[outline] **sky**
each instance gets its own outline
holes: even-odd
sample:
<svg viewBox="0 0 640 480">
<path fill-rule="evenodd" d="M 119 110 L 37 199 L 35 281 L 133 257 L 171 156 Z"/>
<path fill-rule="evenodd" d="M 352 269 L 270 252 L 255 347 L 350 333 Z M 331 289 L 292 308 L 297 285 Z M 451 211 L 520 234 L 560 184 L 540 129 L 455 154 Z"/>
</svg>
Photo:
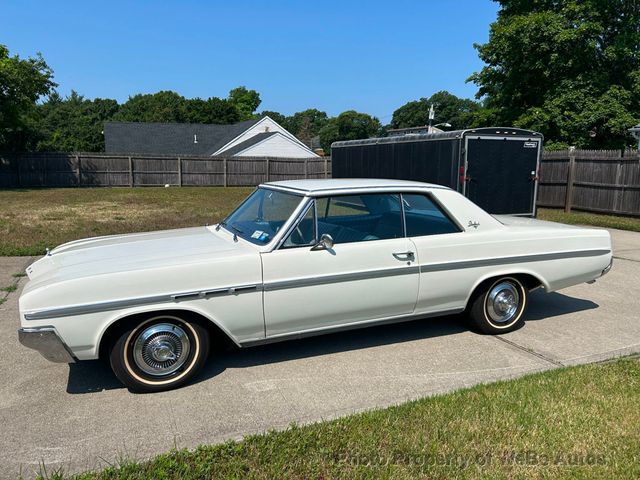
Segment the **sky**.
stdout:
<svg viewBox="0 0 640 480">
<path fill-rule="evenodd" d="M 483 66 L 472 44 L 487 42 L 490 22 L 495 21 L 498 5 L 491 0 L 341 1 L 232 1 L 60 1 L 0 0 L 0 44 L 5 44 L 12 54 L 28 57 L 40 52 L 54 72 L 59 92 L 66 96 L 72 89 L 89 98 L 114 98 L 123 103 L 131 95 L 171 89 L 187 97 L 226 97 L 230 89 L 242 85 L 259 91 L 262 101 L 259 110 L 274 110 L 288 115 L 307 108 L 317 108 L 333 115 L 352 109 L 377 116 L 384 123 L 388 123 L 394 110 L 407 102 L 445 90 L 462 97 L 473 98 L 477 90 L 474 84 L 464 81 Z"/>
</svg>

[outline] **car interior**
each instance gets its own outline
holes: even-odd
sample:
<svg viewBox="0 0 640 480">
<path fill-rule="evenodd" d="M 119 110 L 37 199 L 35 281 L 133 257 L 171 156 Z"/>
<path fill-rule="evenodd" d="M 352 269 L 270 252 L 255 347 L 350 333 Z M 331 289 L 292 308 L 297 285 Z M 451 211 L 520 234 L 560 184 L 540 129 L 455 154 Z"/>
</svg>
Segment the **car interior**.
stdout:
<svg viewBox="0 0 640 480">
<path fill-rule="evenodd" d="M 285 246 L 311 245 L 324 234 L 329 234 L 336 244 L 397 238 L 403 237 L 402 211 L 400 207 L 400 196 L 387 194 L 368 194 L 321 198 L 316 200 L 317 221 L 318 231 L 314 236 L 314 218 L 311 210 L 293 231 Z M 403 195 L 407 236 L 420 236 L 460 232 L 458 226 L 425 195 Z"/>
</svg>

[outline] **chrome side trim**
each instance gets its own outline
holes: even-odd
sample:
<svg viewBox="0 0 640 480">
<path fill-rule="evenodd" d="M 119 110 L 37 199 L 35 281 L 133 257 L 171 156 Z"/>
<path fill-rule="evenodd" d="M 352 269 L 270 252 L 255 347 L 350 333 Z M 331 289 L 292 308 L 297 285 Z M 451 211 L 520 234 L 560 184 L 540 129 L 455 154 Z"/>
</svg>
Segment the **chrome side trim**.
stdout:
<svg viewBox="0 0 640 480">
<path fill-rule="evenodd" d="M 311 277 L 280 281 L 267 282 L 262 285 L 254 284 L 176 293 L 174 294 L 135 298 L 62 307 L 37 311 L 25 312 L 23 317 L 27 320 L 38 320 L 94 313 L 159 303 L 176 303 L 182 301 L 221 295 L 233 295 L 253 291 L 273 291 L 285 289 L 313 286 L 403 275 L 499 265 L 504 265 L 571 258 L 589 257 L 610 254 L 611 250 L 587 250 L 495 258 L 399 267 L 386 269 Z"/>
<path fill-rule="evenodd" d="M 464 261 L 420 265 L 420 272 L 423 273 L 462 269 L 499 265 L 504 265 L 533 262 L 562 259 L 590 257 L 610 254 L 611 250 L 585 250 L 583 251 L 574 251 L 550 253 L 507 257 L 503 257 Z"/>
<path fill-rule="evenodd" d="M 18 331 L 19 342 L 24 346 L 38 351 L 44 358 L 52 362 L 59 363 L 75 363 L 76 360 L 66 343 L 62 340 L 53 326 L 43 326 L 45 327 L 27 328 L 20 328 Z"/>
<path fill-rule="evenodd" d="M 452 315 L 462 313 L 465 309 L 462 307 L 458 308 L 425 314 L 411 314 L 377 320 L 376 319 L 368 320 L 342 325 L 290 333 L 276 335 L 264 338 L 245 341 L 240 343 L 240 347 L 248 347 L 290 340 L 300 339 L 310 337 L 375 326 L 419 320 L 448 315 Z"/>
<path fill-rule="evenodd" d="M 208 298 L 213 296 L 228 295 L 232 295 L 252 291 L 256 291 L 261 290 L 261 286 L 256 284 L 236 286 L 197 291 L 183 292 L 174 294 L 135 298 L 70 306 L 29 312 L 24 313 L 25 320 L 37 320 L 87 314 L 159 303 L 175 303 L 185 300 L 191 300 L 201 298 Z"/>
<path fill-rule="evenodd" d="M 412 274 L 418 274 L 420 267 L 416 265 L 378 270 L 328 275 L 289 280 L 268 282 L 263 285 L 264 291 L 272 291 L 285 289 L 296 288 L 329 284 L 362 280 L 376 278 L 380 278 Z"/>
</svg>

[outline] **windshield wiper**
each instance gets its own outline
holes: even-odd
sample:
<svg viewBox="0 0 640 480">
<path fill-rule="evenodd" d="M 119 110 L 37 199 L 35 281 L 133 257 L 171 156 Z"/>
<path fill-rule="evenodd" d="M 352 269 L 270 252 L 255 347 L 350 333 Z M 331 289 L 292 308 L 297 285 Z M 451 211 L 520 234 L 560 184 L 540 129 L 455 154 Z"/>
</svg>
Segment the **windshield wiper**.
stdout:
<svg viewBox="0 0 640 480">
<path fill-rule="evenodd" d="M 234 242 L 237 242 L 237 233 L 242 234 L 243 230 L 238 227 L 235 223 L 233 223 L 229 225 L 227 224 L 226 220 L 221 221 L 216 228 L 218 231 L 220 227 L 224 227 L 228 229 L 227 230 L 231 231 L 230 229 L 234 230 L 233 231 L 233 238 Z"/>
<path fill-rule="evenodd" d="M 225 220 L 221 221 L 216 227 L 216 232 L 217 230 L 218 232 L 221 227 L 229 227 L 234 230 L 233 234 L 233 238 L 237 243 L 237 233 L 243 234 L 243 230 L 238 227 L 235 223 L 228 225 L 225 218 Z"/>
<path fill-rule="evenodd" d="M 233 223 L 229 226 L 232 226 L 230 227 L 236 231 L 236 232 L 241 234 L 245 232 L 244 231 L 238 227 L 237 228 L 237 224 Z"/>
</svg>

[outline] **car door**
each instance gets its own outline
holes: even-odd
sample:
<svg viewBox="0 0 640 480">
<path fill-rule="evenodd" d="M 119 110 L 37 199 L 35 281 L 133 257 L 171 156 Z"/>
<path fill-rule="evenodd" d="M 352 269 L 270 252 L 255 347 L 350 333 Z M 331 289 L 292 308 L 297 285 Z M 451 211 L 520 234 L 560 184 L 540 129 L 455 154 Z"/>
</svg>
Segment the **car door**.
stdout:
<svg viewBox="0 0 640 480">
<path fill-rule="evenodd" d="M 418 289 L 418 271 L 413 243 L 404 236 L 399 197 L 386 194 L 368 194 L 314 198 L 306 214 L 281 247 L 276 250 L 262 254 L 264 289 L 264 312 L 267 337 L 328 328 L 385 318 L 411 314 L 415 307 Z M 311 249 L 323 234 L 331 235 L 334 243 L 331 249 Z"/>
<path fill-rule="evenodd" d="M 469 274 L 465 268 L 458 269 L 440 268 L 443 263 L 464 259 L 473 255 L 473 244 L 469 244 L 469 236 L 455 220 L 430 194 L 406 193 L 401 195 L 404 208 L 406 235 L 415 245 L 417 263 L 420 265 L 420 282 L 418 298 L 415 311 L 416 315 L 447 311 L 453 313 L 459 311 L 464 305 L 467 295 L 475 277 Z"/>
</svg>

